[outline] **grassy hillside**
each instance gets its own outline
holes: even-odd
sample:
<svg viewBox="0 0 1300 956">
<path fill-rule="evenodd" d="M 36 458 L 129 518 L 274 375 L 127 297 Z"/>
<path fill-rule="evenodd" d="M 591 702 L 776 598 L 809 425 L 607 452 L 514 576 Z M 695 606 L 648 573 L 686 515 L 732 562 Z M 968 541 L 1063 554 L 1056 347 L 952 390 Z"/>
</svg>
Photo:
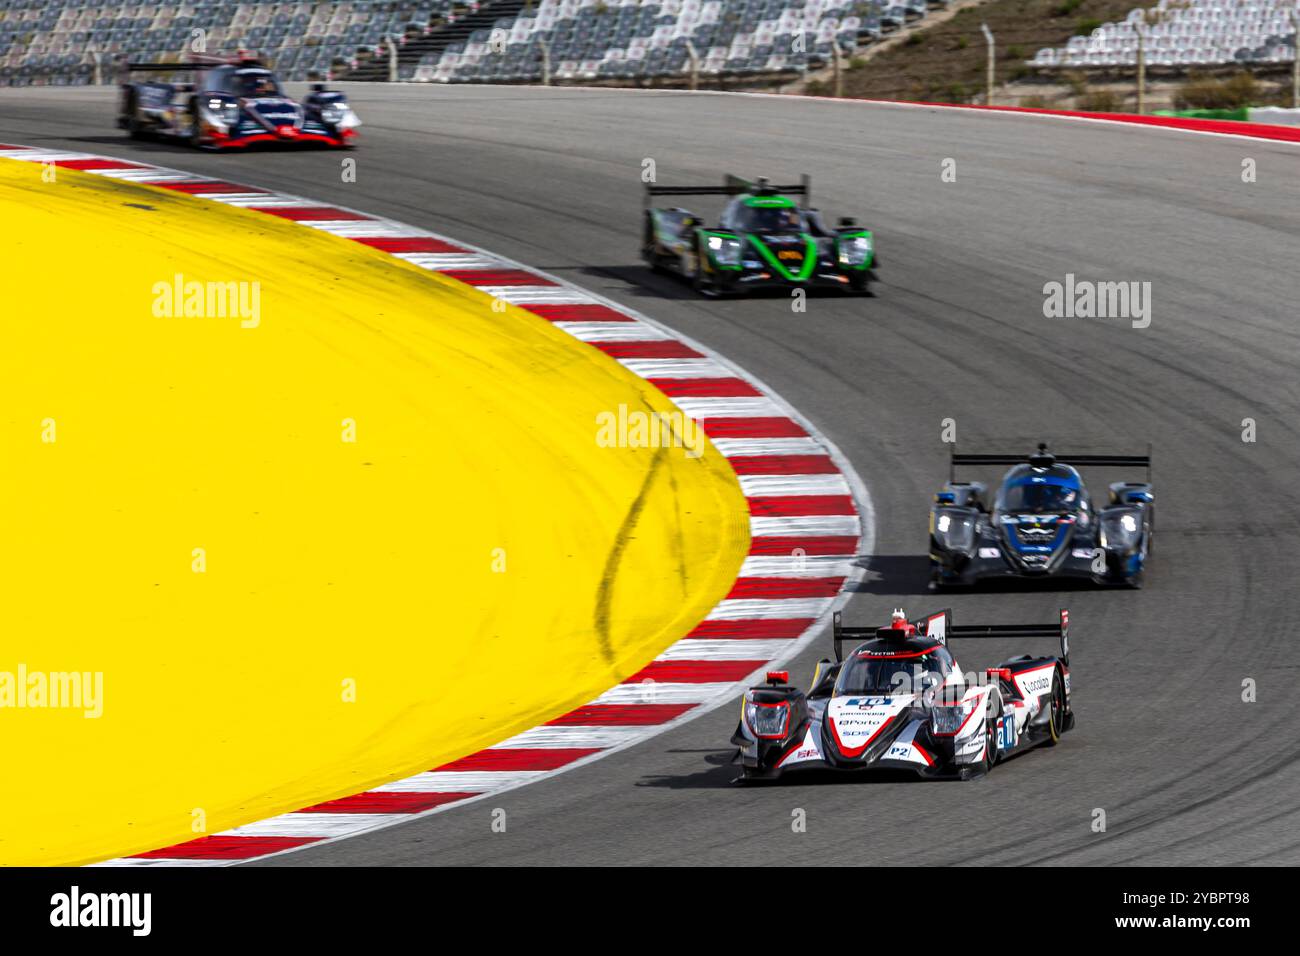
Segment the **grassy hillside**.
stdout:
<svg viewBox="0 0 1300 956">
<path fill-rule="evenodd" d="M 903 42 L 868 59 L 852 61 L 844 79 L 844 94 L 852 97 L 943 102 L 969 102 L 983 96 L 988 49 L 979 25 L 986 22 L 996 38 L 997 56 L 995 80 L 999 84 L 1019 79 L 1028 73 L 1023 63 L 1044 46 L 1062 46 L 1074 34 L 1086 35 L 1102 23 L 1124 19 L 1132 8 L 1153 6 L 1152 0 L 991 0 L 958 12 L 951 20 L 911 33 Z"/>
</svg>

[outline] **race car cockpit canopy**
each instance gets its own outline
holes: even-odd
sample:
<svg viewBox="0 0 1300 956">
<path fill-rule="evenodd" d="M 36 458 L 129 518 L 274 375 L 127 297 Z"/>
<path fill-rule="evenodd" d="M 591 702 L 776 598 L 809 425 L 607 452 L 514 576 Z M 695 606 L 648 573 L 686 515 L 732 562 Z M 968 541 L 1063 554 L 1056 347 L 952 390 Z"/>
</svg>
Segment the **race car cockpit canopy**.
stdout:
<svg viewBox="0 0 1300 956">
<path fill-rule="evenodd" d="M 722 227 L 736 231 L 763 234 L 781 234 L 806 232 L 808 227 L 803 213 L 791 199 L 777 196 L 745 196 L 731 202 L 721 217 Z"/>
<path fill-rule="evenodd" d="M 890 695 L 916 693 L 944 684 L 956 665 L 951 654 L 943 644 L 931 638 L 912 636 L 901 640 L 893 638 L 878 638 L 859 647 L 844 664 L 836 681 L 834 694 L 839 695 Z"/>
<path fill-rule="evenodd" d="M 261 66 L 240 66 L 229 64 L 216 67 L 210 70 L 206 86 L 209 91 L 226 93 L 242 98 L 254 98 L 284 95 L 273 72 Z"/>
<path fill-rule="evenodd" d="M 1073 469 L 1057 466 L 1044 473 L 1036 473 L 1023 465 L 1004 481 L 997 498 L 996 509 L 1001 512 L 1024 513 L 1046 513 L 1073 512 L 1079 509 L 1083 495 L 1082 484 L 1077 473 Z"/>
</svg>

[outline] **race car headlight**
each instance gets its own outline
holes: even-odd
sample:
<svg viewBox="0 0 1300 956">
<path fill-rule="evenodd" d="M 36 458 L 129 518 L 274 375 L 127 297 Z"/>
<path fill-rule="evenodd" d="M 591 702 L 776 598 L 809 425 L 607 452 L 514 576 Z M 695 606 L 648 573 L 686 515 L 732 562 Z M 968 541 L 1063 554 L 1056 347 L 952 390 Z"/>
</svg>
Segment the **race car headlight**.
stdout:
<svg viewBox="0 0 1300 956">
<path fill-rule="evenodd" d="M 323 121 L 328 124 L 334 126 L 340 126 L 348 116 L 351 111 L 345 103 L 335 102 L 324 104 L 321 109 L 320 114 Z"/>
<path fill-rule="evenodd" d="M 228 126 L 234 125 L 238 121 L 239 107 L 236 101 L 224 99 L 219 97 L 212 97 L 205 100 L 202 105 L 210 120 Z"/>
<path fill-rule="evenodd" d="M 1116 515 L 1105 515 L 1101 524 L 1099 539 L 1102 549 L 1127 552 L 1134 549 L 1139 541 L 1141 527 L 1136 515 L 1130 512 Z"/>
<path fill-rule="evenodd" d="M 841 240 L 839 244 L 839 260 L 841 264 L 849 266 L 861 266 L 872 252 L 872 237 L 863 235 Z"/>
<path fill-rule="evenodd" d="M 740 265 L 742 246 L 739 240 L 720 236 L 709 236 L 708 241 L 708 248 L 712 257 L 719 265 L 728 266 L 736 266 Z"/>
<path fill-rule="evenodd" d="M 950 735 L 955 734 L 971 715 L 973 705 L 967 704 L 960 705 L 947 705 L 935 706 L 931 711 L 931 728 L 935 733 Z"/>
<path fill-rule="evenodd" d="M 968 513 L 953 509 L 938 509 L 933 514 L 933 536 L 945 550 L 960 552 L 968 552 L 974 547 L 975 527 L 975 519 Z"/>
<path fill-rule="evenodd" d="M 747 700 L 745 710 L 747 723 L 755 736 L 761 739 L 782 740 L 786 734 L 789 718 L 789 703 L 758 703 Z"/>
</svg>

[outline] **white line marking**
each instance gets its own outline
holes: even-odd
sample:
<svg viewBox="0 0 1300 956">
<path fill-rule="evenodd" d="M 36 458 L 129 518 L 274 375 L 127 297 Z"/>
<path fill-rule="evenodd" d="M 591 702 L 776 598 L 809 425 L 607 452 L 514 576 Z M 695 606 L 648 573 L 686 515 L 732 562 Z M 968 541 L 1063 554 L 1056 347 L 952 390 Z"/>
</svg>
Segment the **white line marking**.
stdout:
<svg viewBox="0 0 1300 956">
<path fill-rule="evenodd" d="M 592 704 L 623 704 L 666 703 L 670 704 L 687 703 L 696 704 L 701 703 L 730 688 L 731 683 L 686 683 L 647 681 L 616 685 L 593 700 Z"/>
<path fill-rule="evenodd" d="M 372 792 L 486 792 L 505 786 L 532 781 L 544 775 L 545 771 L 431 771 L 418 774 L 372 788 Z"/>
<path fill-rule="evenodd" d="M 674 403 L 693 418 L 702 419 L 721 417 L 789 417 L 788 412 L 784 410 L 771 399 L 766 397 L 720 398 L 708 397 L 680 397 L 674 399 Z"/>
<path fill-rule="evenodd" d="M 175 183 L 186 182 L 205 182 L 210 180 L 182 173 L 171 174 L 163 173 L 148 169 L 103 169 L 85 171 L 102 177 L 132 182 L 162 183 L 167 182 Z M 204 194 L 203 198 L 208 198 L 208 194 Z"/>
<path fill-rule="evenodd" d="M 848 485 L 842 475 L 837 473 L 820 475 L 738 475 L 744 494 L 748 497 L 762 497 L 808 495 L 846 495 L 850 493 Z"/>
<path fill-rule="evenodd" d="M 834 602 L 834 598 L 801 598 L 776 600 L 754 599 L 724 599 L 711 611 L 705 620 L 746 620 L 797 619 L 802 618 L 817 619 L 830 610 Z"/>
<path fill-rule="evenodd" d="M 468 268 L 480 268 L 486 265 L 490 265 L 490 261 L 475 254 L 453 253 L 388 253 L 395 257 L 432 271 L 441 271 L 449 269 Z"/>
<path fill-rule="evenodd" d="M 743 660 L 761 660 L 765 662 L 778 657 L 786 650 L 792 640 L 744 639 L 691 639 L 678 641 L 663 652 L 656 660 L 665 661 L 699 660 L 716 661 Z M 799 617 L 799 614 L 783 614 L 779 617 Z"/>
<path fill-rule="evenodd" d="M 645 728 L 640 726 L 554 726 L 540 725 L 508 739 L 488 749 L 531 748 L 594 748 L 607 749 L 626 745 L 643 738 Z M 608 703 L 598 698 L 596 702 Z M 629 701 L 615 701 L 619 703 L 626 703 Z M 610 693 L 619 688 L 612 688 Z"/>
<path fill-rule="evenodd" d="M 580 340 L 588 342 L 609 341 L 635 341 L 668 340 L 668 336 L 658 330 L 641 323 L 558 321 L 551 324 Z"/>
<path fill-rule="evenodd" d="M 553 287 L 549 286 L 475 286 L 480 291 L 516 305 L 531 304 L 535 305 L 556 304 L 590 304 L 595 301 L 584 293 L 574 291 L 562 286 Z"/>
<path fill-rule="evenodd" d="M 243 861 L 226 859 L 150 858 L 125 857 L 111 859 L 86 865 L 90 867 L 146 867 L 155 866 L 178 867 L 211 867 L 226 866 Z"/>
<path fill-rule="evenodd" d="M 200 198 L 207 199 L 229 205 L 240 207 L 255 206 L 260 205 L 265 196 L 257 193 L 203 193 Z"/>
<path fill-rule="evenodd" d="M 386 821 L 393 814 L 383 813 L 360 813 L 290 812 L 220 832 L 224 836 L 259 836 L 330 837 L 353 833 Z"/>
<path fill-rule="evenodd" d="M 731 457 L 765 455 L 824 455 L 825 451 L 822 445 L 810 437 L 791 437 L 787 438 L 713 438 L 713 443 L 724 456 Z"/>
<path fill-rule="evenodd" d="M 743 560 L 740 577 L 780 577 L 801 578 L 846 577 L 852 572 L 854 566 L 852 557 L 829 555 L 805 555 L 801 557 L 782 555 L 750 556 Z"/>
<path fill-rule="evenodd" d="M 211 199 L 238 207 L 254 206 L 265 209 L 286 208 L 318 208 L 320 204 L 304 200 L 261 194 L 205 194 L 202 198 Z"/>
<path fill-rule="evenodd" d="M 321 221 L 300 221 L 296 224 L 312 228 L 345 238 L 422 238 L 423 234 L 412 229 L 403 230 L 391 228 L 375 220 L 323 220 Z"/>
<path fill-rule="evenodd" d="M 621 360 L 622 364 L 638 376 L 648 379 L 732 378 L 736 378 L 730 371 L 710 359 L 648 359 L 630 358 Z"/>
<path fill-rule="evenodd" d="M 795 517 L 770 517 L 750 516 L 751 536 L 758 537 L 821 536 L 842 536 L 857 535 L 859 531 L 859 519 L 854 515 L 816 515 Z"/>
</svg>

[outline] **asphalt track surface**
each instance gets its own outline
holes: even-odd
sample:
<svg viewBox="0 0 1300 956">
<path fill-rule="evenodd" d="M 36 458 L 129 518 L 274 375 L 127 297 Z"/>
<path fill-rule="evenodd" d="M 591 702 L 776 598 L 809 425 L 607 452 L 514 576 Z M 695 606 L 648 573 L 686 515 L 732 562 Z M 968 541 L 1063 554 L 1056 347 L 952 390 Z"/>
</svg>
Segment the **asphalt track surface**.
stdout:
<svg viewBox="0 0 1300 956">
<path fill-rule="evenodd" d="M 342 183 L 337 152 L 204 155 L 164 144 L 134 144 L 112 129 L 112 90 L 0 90 L 0 141 L 133 157 L 339 203 L 441 231 L 567 278 L 653 316 L 725 354 L 770 384 L 837 443 L 868 483 L 876 511 L 876 555 L 845 616 L 851 623 L 881 623 L 896 604 L 915 614 L 951 604 L 960 623 L 1052 621 L 1061 605 L 1072 610 L 1072 674 L 1078 726 L 1057 748 L 1022 755 L 968 783 L 840 776 L 758 788 L 734 787 L 728 742 L 738 709 L 727 705 L 644 744 L 513 792 L 373 834 L 271 859 L 270 864 L 440 864 L 1292 864 L 1300 862 L 1300 715 L 1297 705 L 1297 575 L 1300 324 L 1300 149 L 1293 145 L 1014 115 L 779 98 L 573 90 L 360 87 L 350 90 L 364 126 L 355 183 Z M 1154 443 L 1158 542 L 1144 591 L 1017 587 L 937 597 L 926 593 L 926 507 L 947 473 L 942 419 L 953 418 L 964 450 L 1021 450 L 1044 438 L 1060 449 L 1132 452 Z M 807 171 L 823 211 L 855 215 L 876 232 L 882 275 L 873 298 L 811 297 L 800 315 L 785 297 L 712 302 L 639 264 L 641 163 L 649 158 L 661 183 L 712 183 L 729 171 L 784 180 Z M 1043 285 L 1073 272 L 1079 279 L 1151 282 L 1151 327 L 1137 330 L 1126 320 L 1044 318 Z M 981 668 L 1027 648 L 980 643 L 953 649 L 965 670 Z M 790 668 L 802 683 L 830 640 L 812 645 Z M 491 832 L 492 806 L 507 810 L 507 832 Z M 1257 442 L 1242 441 L 1242 419 L 1256 420 Z M 956 182 L 941 182 L 941 163 L 956 160 Z M 1241 701 L 1245 678 L 1257 682 L 1257 702 Z M 1257 181 L 1242 182 L 1244 159 L 1255 160 Z M 795 810 L 806 811 L 806 832 L 792 832 Z M 1105 811 L 1106 832 L 1093 832 L 1097 809 Z M 1109 473 L 1090 482 L 1103 495 Z"/>
</svg>

